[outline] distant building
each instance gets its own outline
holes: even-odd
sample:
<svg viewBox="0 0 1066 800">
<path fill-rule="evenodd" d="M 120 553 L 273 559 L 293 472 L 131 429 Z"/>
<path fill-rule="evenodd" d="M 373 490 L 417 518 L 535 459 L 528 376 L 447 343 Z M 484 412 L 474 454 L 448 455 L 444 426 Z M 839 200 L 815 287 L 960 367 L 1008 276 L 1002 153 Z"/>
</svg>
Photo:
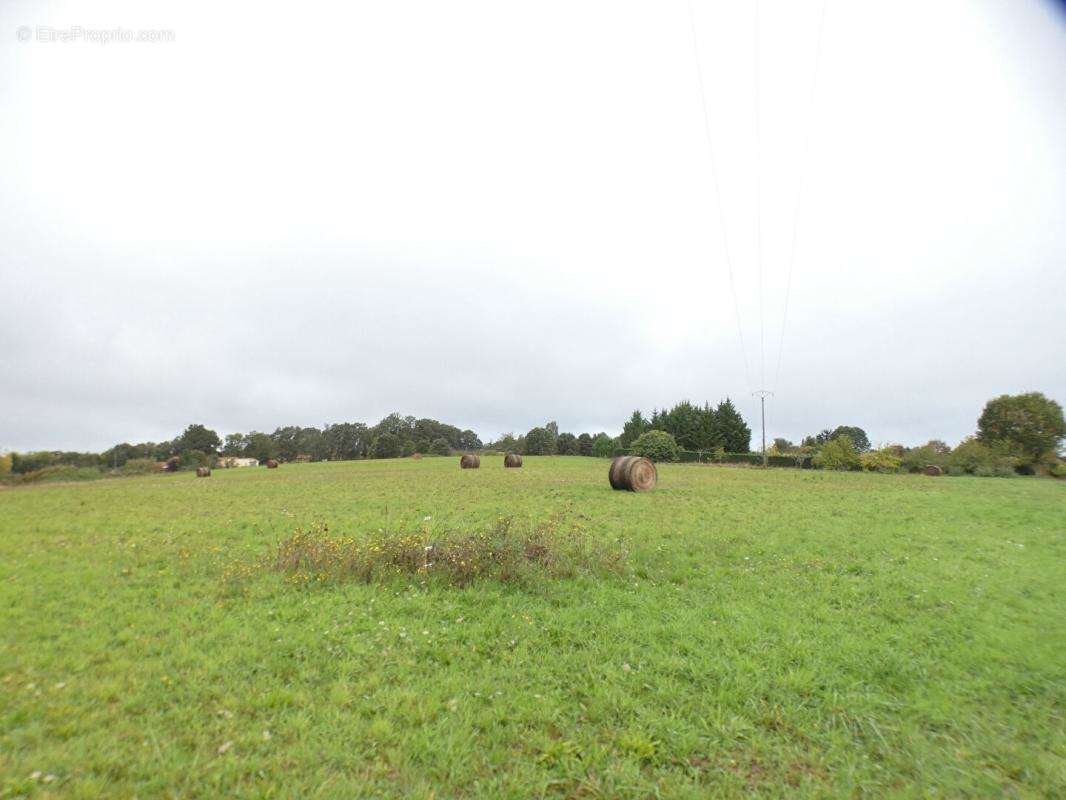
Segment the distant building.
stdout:
<svg viewBox="0 0 1066 800">
<path fill-rule="evenodd" d="M 258 459 L 223 455 L 219 456 L 218 465 L 219 468 L 249 467 L 256 467 L 260 465 Z"/>
</svg>

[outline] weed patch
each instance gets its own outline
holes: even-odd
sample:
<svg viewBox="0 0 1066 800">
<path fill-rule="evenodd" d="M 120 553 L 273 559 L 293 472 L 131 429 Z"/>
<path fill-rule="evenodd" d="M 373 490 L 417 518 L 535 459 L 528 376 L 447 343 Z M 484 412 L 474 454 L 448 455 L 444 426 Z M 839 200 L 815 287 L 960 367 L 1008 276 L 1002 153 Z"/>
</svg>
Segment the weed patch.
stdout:
<svg viewBox="0 0 1066 800">
<path fill-rule="evenodd" d="M 403 575 L 437 579 L 460 588 L 480 579 L 522 584 L 540 576 L 556 579 L 572 577 L 580 573 L 617 572 L 622 568 L 628 552 L 622 543 L 606 544 L 576 525 L 565 525 L 558 514 L 541 523 L 523 527 L 507 516 L 490 527 L 472 531 L 456 530 L 431 534 L 428 529 L 403 533 L 383 532 L 359 538 L 348 535 L 333 535 L 324 523 L 299 530 L 281 542 L 265 566 L 286 576 L 289 583 L 302 584 L 349 580 L 367 583 Z"/>
</svg>

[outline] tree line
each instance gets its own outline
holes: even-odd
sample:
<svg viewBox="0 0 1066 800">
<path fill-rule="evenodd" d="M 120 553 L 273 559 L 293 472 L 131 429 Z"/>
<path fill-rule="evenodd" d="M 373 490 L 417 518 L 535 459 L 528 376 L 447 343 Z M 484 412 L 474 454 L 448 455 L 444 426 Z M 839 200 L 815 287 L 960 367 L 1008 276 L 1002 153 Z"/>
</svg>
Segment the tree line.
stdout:
<svg viewBox="0 0 1066 800">
<path fill-rule="evenodd" d="M 201 424 L 192 424 L 172 440 L 162 442 L 120 443 L 101 453 L 49 451 L 0 455 L 0 479 L 9 473 L 24 475 L 61 467 L 93 471 L 149 472 L 161 462 L 175 459 L 184 468 L 212 464 L 221 456 L 249 457 L 260 461 L 314 461 L 404 457 L 415 453 L 445 455 L 458 451 L 486 450 L 534 455 L 568 455 L 608 457 L 624 453 L 645 454 L 659 461 L 688 460 L 758 460 L 750 452 L 752 431 L 729 397 L 714 406 L 683 401 L 668 409 L 655 409 L 647 417 L 638 409 L 623 424 L 621 434 L 560 432 L 554 420 L 520 435 L 508 433 L 484 445 L 475 432 L 435 420 L 392 413 L 373 426 L 358 422 L 335 423 L 317 427 L 287 426 L 266 432 L 232 433 L 223 437 Z M 782 437 L 775 438 L 768 454 L 774 464 L 883 471 L 918 470 L 933 465 L 955 474 L 1002 475 L 1043 471 L 1066 475 L 1058 452 L 1066 433 L 1062 407 L 1039 392 L 1003 396 L 988 401 L 978 421 L 976 433 L 953 448 L 938 439 L 914 448 L 892 443 L 874 448 L 866 431 L 857 425 L 841 425 L 804 437 L 798 445 Z"/>
<path fill-rule="evenodd" d="M 987 402 L 977 422 L 977 431 L 953 448 L 937 438 L 915 448 L 893 443 L 874 448 L 866 431 L 856 425 L 840 425 L 803 438 L 799 446 L 784 438 L 775 438 L 766 456 L 770 464 L 840 470 L 862 470 L 884 472 L 921 471 L 933 466 L 948 474 L 1005 477 L 1017 474 L 1047 473 L 1066 478 L 1066 467 L 1059 454 L 1066 430 L 1062 406 L 1038 392 L 1016 395 L 1003 395 Z M 626 425 L 624 436 L 635 437 L 624 450 L 660 461 L 679 461 L 688 450 L 713 449 L 713 460 L 757 463 L 761 460 L 735 451 L 732 459 L 724 446 L 729 438 L 710 439 L 705 432 L 715 429 L 707 422 L 701 426 L 698 411 L 689 404 L 681 404 L 668 412 L 658 412 L 646 423 L 637 411 Z M 728 412 L 720 420 L 721 430 L 736 430 L 739 437 L 748 435 Z"/>
<path fill-rule="evenodd" d="M 263 463 L 271 459 L 282 461 L 306 460 L 311 461 L 402 457 L 416 452 L 445 455 L 454 451 L 480 449 L 483 443 L 474 432 L 435 420 L 392 413 L 373 426 L 358 422 L 333 423 L 321 427 L 284 426 L 270 433 L 256 431 L 227 434 L 223 440 L 217 432 L 201 424 L 191 424 L 174 439 L 160 442 L 120 443 L 100 453 L 41 451 L 5 455 L 6 471 L 16 474 L 24 474 L 58 466 L 136 471 L 148 471 L 149 466 L 175 458 L 182 467 L 209 465 L 222 456 L 254 458 Z"/>
</svg>

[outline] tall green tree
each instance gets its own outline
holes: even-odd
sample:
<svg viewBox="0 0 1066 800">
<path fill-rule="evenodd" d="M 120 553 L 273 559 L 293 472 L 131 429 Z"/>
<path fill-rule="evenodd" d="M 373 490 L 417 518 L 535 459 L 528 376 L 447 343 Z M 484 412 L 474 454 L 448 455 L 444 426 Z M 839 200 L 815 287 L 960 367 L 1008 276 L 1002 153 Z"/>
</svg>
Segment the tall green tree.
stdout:
<svg viewBox="0 0 1066 800">
<path fill-rule="evenodd" d="M 329 459 L 334 460 L 352 460 L 367 457 L 372 440 L 372 436 L 368 426 L 362 423 L 336 423 L 326 426 L 323 432 L 323 443 Z"/>
<path fill-rule="evenodd" d="M 750 450 L 751 431 L 730 399 L 728 397 L 719 404 L 715 411 L 717 429 L 720 445 L 730 452 L 742 453 Z"/>
<path fill-rule="evenodd" d="M 592 455 L 599 458 L 606 458 L 611 457 L 617 444 L 617 441 L 604 432 L 600 432 L 593 437 L 592 442 Z"/>
<path fill-rule="evenodd" d="M 402 442 L 398 435 L 386 431 L 377 435 L 373 441 L 371 448 L 371 457 L 379 459 L 385 459 L 396 458 L 400 456 L 402 452 Z"/>
<path fill-rule="evenodd" d="M 269 434 L 253 431 L 246 438 L 246 445 L 243 455 L 246 457 L 257 458 L 261 464 L 270 459 L 275 459 L 279 458 L 279 454 L 276 443 Z"/>
<path fill-rule="evenodd" d="M 530 430 L 525 437 L 525 454 L 532 455 L 547 455 L 551 454 L 554 442 L 550 434 L 546 428 L 541 427 L 537 427 Z"/>
<path fill-rule="evenodd" d="M 642 416 L 641 411 L 635 410 L 628 421 L 624 424 L 622 433 L 618 438 L 621 447 L 627 448 L 642 434 L 650 429 L 650 423 Z"/>
<path fill-rule="evenodd" d="M 577 439 L 573 434 L 564 432 L 559 435 L 556 441 L 556 452 L 560 455 L 579 455 Z"/>
<path fill-rule="evenodd" d="M 978 421 L 978 440 L 990 446 L 1004 448 L 1030 463 L 1046 460 L 1055 455 L 1066 435 L 1066 421 L 1060 404 L 1038 392 L 1016 395 L 1003 395 L 988 401 Z"/>
<path fill-rule="evenodd" d="M 658 412 L 654 415 L 651 424 L 651 428 L 664 431 L 670 434 L 681 448 L 691 450 L 698 450 L 705 449 L 711 445 L 711 440 L 707 436 L 708 432 L 713 436 L 713 427 L 708 431 L 708 426 L 704 425 L 703 415 L 700 408 L 686 400 L 676 405 L 668 411 Z"/>
<path fill-rule="evenodd" d="M 578 453 L 583 456 L 591 456 L 593 453 L 593 440 L 591 435 L 587 433 L 583 433 L 578 436 Z"/>
<path fill-rule="evenodd" d="M 175 452 L 179 454 L 192 450 L 196 450 L 208 454 L 215 454 L 222 443 L 217 433 L 201 424 L 191 424 L 185 430 L 174 442 Z"/>
<path fill-rule="evenodd" d="M 854 426 L 838 426 L 831 435 L 831 439 L 836 439 L 843 435 L 848 436 L 852 444 L 857 451 L 861 453 L 869 450 L 871 446 L 869 439 L 865 431 L 861 428 Z"/>
</svg>

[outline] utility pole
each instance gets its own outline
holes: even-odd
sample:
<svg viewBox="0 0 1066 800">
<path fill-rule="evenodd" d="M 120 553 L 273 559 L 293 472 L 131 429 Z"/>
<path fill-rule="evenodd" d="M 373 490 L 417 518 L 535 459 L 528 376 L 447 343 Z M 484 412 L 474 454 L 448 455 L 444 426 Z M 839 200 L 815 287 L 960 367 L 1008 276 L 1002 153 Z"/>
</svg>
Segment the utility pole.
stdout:
<svg viewBox="0 0 1066 800">
<path fill-rule="evenodd" d="M 764 468 L 768 466 L 768 459 L 766 446 L 765 411 L 765 400 L 768 396 L 773 397 L 773 392 L 766 390 L 753 391 L 753 396 L 760 399 L 761 409 L 762 435 L 762 450 L 763 464 Z"/>
</svg>

